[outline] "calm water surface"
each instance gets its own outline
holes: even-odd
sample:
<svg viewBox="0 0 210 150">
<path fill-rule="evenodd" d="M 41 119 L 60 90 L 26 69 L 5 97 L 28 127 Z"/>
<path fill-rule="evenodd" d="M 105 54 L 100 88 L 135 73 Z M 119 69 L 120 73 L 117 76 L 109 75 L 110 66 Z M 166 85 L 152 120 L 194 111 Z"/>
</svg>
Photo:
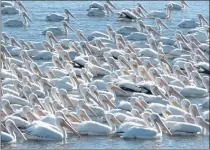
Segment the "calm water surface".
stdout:
<svg viewBox="0 0 210 150">
<path fill-rule="evenodd" d="M 121 25 L 134 25 L 134 23 L 122 23 L 116 21 L 117 15 L 116 13 L 114 16 L 101 18 L 95 17 L 90 17 L 86 16 L 88 6 L 92 2 L 84 1 L 86 2 L 48 1 L 23 1 L 25 7 L 29 10 L 29 14 L 32 19 L 35 22 L 27 28 L 13 28 L 3 27 L 3 31 L 8 33 L 18 39 L 23 39 L 27 41 L 40 41 L 46 39 L 41 33 L 46 27 L 51 26 L 60 26 L 60 23 L 53 22 L 53 23 L 45 21 L 46 16 L 52 13 L 63 13 L 63 10 L 66 8 L 70 9 L 73 14 L 79 19 L 77 20 L 71 18 L 70 21 L 71 26 L 75 29 L 79 29 L 84 31 L 85 35 L 87 35 L 96 30 L 101 31 L 106 31 L 106 24 L 111 24 L 114 29 L 118 29 Z M 64 149 L 77 148 L 90 148 L 88 149 L 100 148 L 145 148 L 209 148 L 209 136 L 182 136 L 184 137 L 176 136 L 171 137 L 164 135 L 161 139 L 149 140 L 124 140 L 117 137 L 109 137 L 97 136 L 90 137 L 84 136 L 79 140 L 74 136 L 69 137 L 66 142 L 62 142 L 32 141 L 26 141 L 22 143 L 6 144 L 1 145 L 2 149 L 27 149 L 31 148 L 42 149 L 58 149 L 66 148 Z M 177 24 L 184 18 L 192 18 L 197 19 L 196 17 L 198 13 L 202 13 L 207 18 L 209 18 L 209 1 L 193 1 L 189 2 L 190 8 L 188 8 L 184 11 L 172 11 L 172 20 L 164 21 L 170 29 L 163 32 L 164 36 L 174 37 L 174 32 L 178 30 Z M 148 10 L 160 10 L 165 11 L 166 6 L 167 2 L 162 1 L 154 2 L 156 1 L 148 2 L 143 1 L 142 4 Z M 117 12 L 124 8 L 134 8 L 137 2 L 131 1 L 119 1 L 117 2 L 113 2 L 118 9 L 113 12 Z M 2 18 L 3 22 L 9 19 L 18 17 L 18 15 L 3 15 Z M 69 33 L 68 38 L 76 40 L 76 33 Z M 148 24 L 154 25 L 154 20 L 145 20 L 145 23 Z M 202 100 L 197 100 L 193 103 L 200 103 Z M 56 37 L 60 39 L 65 37 Z M 182 30 L 185 32 L 188 30 Z"/>
</svg>

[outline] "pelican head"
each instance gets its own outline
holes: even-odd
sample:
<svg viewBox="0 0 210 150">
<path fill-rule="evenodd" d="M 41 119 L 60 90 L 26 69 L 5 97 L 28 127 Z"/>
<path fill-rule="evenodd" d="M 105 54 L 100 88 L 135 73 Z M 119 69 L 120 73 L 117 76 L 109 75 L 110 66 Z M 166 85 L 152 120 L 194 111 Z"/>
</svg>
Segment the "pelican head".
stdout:
<svg viewBox="0 0 210 150">
<path fill-rule="evenodd" d="M 202 21 L 206 23 L 207 26 L 209 26 L 209 22 L 206 20 L 202 14 L 198 14 L 197 16 L 198 16 L 200 23 L 201 27 L 202 25 Z"/>
<path fill-rule="evenodd" d="M 200 116 L 200 114 L 198 110 L 198 108 L 196 104 L 191 104 L 189 107 L 189 111 L 193 118 L 198 117 L 196 116 Z"/>
<path fill-rule="evenodd" d="M 199 125 L 207 130 L 208 133 L 209 131 L 209 122 L 205 121 L 201 116 L 197 116 L 195 119 L 195 124 Z"/>
<path fill-rule="evenodd" d="M 52 57 L 52 61 L 55 66 L 59 68 L 62 68 L 63 70 L 64 67 L 62 63 L 61 64 L 60 59 L 58 55 L 53 55 Z"/>
<path fill-rule="evenodd" d="M 50 41 L 51 47 L 53 44 L 53 42 L 58 43 L 58 41 L 55 37 L 53 33 L 54 32 L 48 31 L 46 33 L 46 38 Z"/>
<path fill-rule="evenodd" d="M 77 36 L 79 37 L 80 41 L 88 41 L 88 40 L 84 35 L 83 31 L 81 30 L 77 30 Z"/>
<path fill-rule="evenodd" d="M 161 26 L 162 26 L 167 29 L 169 28 L 164 24 L 160 18 L 155 18 L 156 25 L 158 26 L 159 30 L 161 30 Z"/>
<path fill-rule="evenodd" d="M 45 109 L 43 105 L 39 100 L 36 94 L 32 93 L 29 95 L 29 101 L 32 105 L 33 107 L 36 103 L 37 104 L 42 107 L 43 111 Z"/>
<path fill-rule="evenodd" d="M 37 84 L 38 82 L 41 78 L 38 74 L 33 74 L 31 77 L 32 81 Z"/>
<path fill-rule="evenodd" d="M 166 19 L 170 19 L 171 18 L 171 14 L 173 7 L 172 3 L 171 5 L 170 3 L 167 7 L 167 14 Z"/>
<path fill-rule="evenodd" d="M 59 98 L 63 101 L 62 103 L 63 103 L 64 106 L 66 106 L 67 103 L 66 102 L 68 102 L 71 105 L 72 108 L 75 108 L 75 106 L 73 104 L 70 98 L 67 96 L 67 91 L 65 89 L 60 89 L 58 94 L 59 94 Z M 67 101 L 65 102 L 65 101 Z"/>
<path fill-rule="evenodd" d="M 7 115 L 13 114 L 15 112 L 11 106 L 9 101 L 7 99 L 3 99 L 1 104 L 4 111 Z"/>
<path fill-rule="evenodd" d="M 49 43 L 48 41 L 44 40 L 43 40 L 41 44 L 46 50 L 48 49 L 52 52 L 56 51 Z"/>
<path fill-rule="evenodd" d="M 107 108 L 108 108 L 107 105 L 110 107 L 115 108 L 116 108 L 115 104 L 108 98 L 106 94 L 99 94 L 98 99 L 101 103 L 102 102 L 103 105 Z"/>
<path fill-rule="evenodd" d="M 104 5 L 104 9 L 105 9 L 108 15 L 109 15 L 109 13 L 115 14 L 114 13 L 111 8 L 110 8 L 108 4 L 105 3 Z"/>
<path fill-rule="evenodd" d="M 191 104 L 189 100 L 188 99 L 184 99 L 181 101 L 181 105 L 182 109 L 188 112 L 189 112 L 189 108 Z"/>
<path fill-rule="evenodd" d="M 109 23 L 107 26 L 108 33 L 113 32 L 114 31 L 111 25 Z"/>
<path fill-rule="evenodd" d="M 138 98 L 134 97 L 133 96 L 130 100 L 131 105 L 133 109 L 139 109 L 137 110 L 141 113 L 144 112 L 145 109 L 138 100 Z"/>
<path fill-rule="evenodd" d="M 181 108 L 181 106 L 178 102 L 177 98 L 174 96 L 169 96 L 169 101 L 170 105 L 172 105 L 176 107 Z"/>
<path fill-rule="evenodd" d="M 43 110 L 40 105 L 35 104 L 33 107 L 33 111 L 38 115 L 41 116 L 45 116 L 46 114 Z"/>
<path fill-rule="evenodd" d="M 77 108 L 76 113 L 78 117 L 81 121 L 91 121 L 90 117 L 88 115 L 84 109 L 78 109 Z"/>
<path fill-rule="evenodd" d="M 10 134 L 11 135 L 13 136 L 14 140 L 18 140 L 16 138 L 16 134 L 17 135 L 23 139 L 23 140 L 27 140 L 20 130 L 18 128 L 15 123 L 12 119 L 8 119 L 5 121 L 5 125 L 7 130 Z"/>
<path fill-rule="evenodd" d="M 73 126 L 68 123 L 63 117 L 59 116 L 57 117 L 56 118 L 56 124 L 62 133 L 63 135 L 63 139 L 66 139 L 67 138 L 67 134 L 64 128 L 64 127 L 68 129 L 80 137 L 79 133 L 73 128 Z"/>
<path fill-rule="evenodd" d="M 23 106 L 22 111 L 23 109 L 23 112 L 27 119 L 27 121 L 32 122 L 36 120 L 39 120 L 40 119 L 39 116 L 38 116 L 32 112 L 32 109 L 28 106 Z"/>
<path fill-rule="evenodd" d="M 191 114 L 187 113 L 185 113 L 184 116 L 185 123 L 186 122 L 193 124 L 195 123 L 195 121 L 192 117 Z"/>
<path fill-rule="evenodd" d="M 7 41 L 10 41 L 10 38 L 8 34 L 4 32 L 2 32 L 2 37 L 5 43 L 7 43 Z"/>
<path fill-rule="evenodd" d="M 77 19 L 68 9 L 64 9 L 64 11 L 66 14 L 71 16 L 75 19 Z"/>
<path fill-rule="evenodd" d="M 120 126 L 121 124 L 121 122 L 111 113 L 106 113 L 105 116 L 106 120 L 111 127 L 112 127 L 112 131 L 115 131 L 116 130 L 116 126 Z"/>
<path fill-rule="evenodd" d="M 21 45 L 14 37 L 10 37 L 10 41 L 12 46 L 16 46 L 15 45 L 19 47 L 21 47 Z"/>
<path fill-rule="evenodd" d="M 138 8 L 139 6 L 141 9 L 147 13 L 148 13 L 146 9 L 139 3 L 136 4 Z"/>
<path fill-rule="evenodd" d="M 84 100 L 79 100 L 78 103 L 78 107 L 81 108 L 85 109 L 95 116 L 96 118 L 97 116 L 97 115 L 92 108 L 87 105 Z"/>
<path fill-rule="evenodd" d="M 155 67 L 150 67 L 148 71 L 150 76 L 154 79 L 158 77 L 161 77 L 161 75 L 160 75 Z"/>
<path fill-rule="evenodd" d="M 74 32 L 74 30 L 66 21 L 62 21 L 61 23 L 66 31 L 66 35 L 68 32 L 69 31 L 65 29 L 68 29 L 73 32 Z"/>
<path fill-rule="evenodd" d="M 25 26 L 29 25 L 28 24 L 27 20 L 28 20 L 33 23 L 33 22 L 26 12 L 22 12 L 22 15 L 25 21 Z"/>
<path fill-rule="evenodd" d="M 169 134 L 169 135 L 173 135 L 171 133 L 165 124 L 166 123 L 162 123 L 164 122 L 160 119 L 160 116 L 156 113 L 152 113 L 150 117 L 152 122 L 153 122 L 156 127 L 157 124 L 155 123 L 159 123 Z"/>
<path fill-rule="evenodd" d="M 33 72 L 34 73 L 40 75 L 38 76 L 42 76 L 42 74 L 39 68 L 38 67 L 37 63 L 35 62 L 31 62 L 30 65 L 30 67 Z"/>
<path fill-rule="evenodd" d="M 142 117 L 139 112 L 138 109 L 133 109 L 132 108 L 131 113 L 133 117 L 137 117 L 142 119 Z"/>
</svg>

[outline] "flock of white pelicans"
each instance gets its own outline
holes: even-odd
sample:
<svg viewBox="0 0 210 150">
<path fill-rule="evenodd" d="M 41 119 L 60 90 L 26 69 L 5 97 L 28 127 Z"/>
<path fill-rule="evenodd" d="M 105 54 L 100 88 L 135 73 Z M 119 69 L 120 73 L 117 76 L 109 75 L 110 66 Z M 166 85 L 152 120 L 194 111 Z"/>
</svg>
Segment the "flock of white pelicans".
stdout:
<svg viewBox="0 0 210 150">
<path fill-rule="evenodd" d="M 164 134 L 171 136 L 177 135 L 184 136 L 188 135 L 192 136 L 209 134 L 209 48 L 209 23 L 202 14 L 198 14 L 196 19 L 184 19 L 178 24 L 178 28 L 190 28 L 186 35 L 178 31 L 174 33 L 173 38 L 161 36 L 163 30 L 169 30 L 165 22 L 174 12 L 187 11 L 186 7 L 191 7 L 182 0 L 181 2 L 169 3 L 166 10 L 160 11 L 153 10 L 149 12 L 139 2 L 134 9 L 122 9 L 116 21 L 133 21 L 137 26 L 123 26 L 115 31 L 110 24 L 104 32 L 94 31 L 91 35 L 87 36 L 80 30 L 75 31 L 69 24 L 69 19 L 77 19 L 76 14 L 72 14 L 68 9 L 64 10 L 65 14 L 49 14 L 45 20 L 61 22 L 63 29 L 56 27 L 49 27 L 42 33 L 46 36 L 46 40 L 39 42 L 30 42 L 22 40 L 18 40 L 4 32 L 2 33 L 1 46 L 1 78 L 2 82 L 1 95 L 1 142 L 15 142 L 19 140 L 65 140 L 73 135 L 80 136 L 118 136 L 124 139 L 136 138 L 141 139 L 161 138 Z M 26 9 L 21 1 L 11 2 L 1 1 L 2 14 L 18 14 L 24 18 L 6 20 L 3 24 L 9 27 L 17 27 L 26 26 L 29 31 L 28 20 L 33 22 L 29 16 Z M 112 2 L 107 1 L 102 4 L 94 1 L 89 7 L 87 15 L 100 17 L 113 15 L 115 7 Z M 56 35 L 70 34 L 68 32 L 77 32 L 78 41 L 66 39 L 57 40 Z M 153 27 L 143 22 L 148 19 L 152 19 L 156 22 Z M 192 100 L 198 101 L 195 105 Z"/>
</svg>

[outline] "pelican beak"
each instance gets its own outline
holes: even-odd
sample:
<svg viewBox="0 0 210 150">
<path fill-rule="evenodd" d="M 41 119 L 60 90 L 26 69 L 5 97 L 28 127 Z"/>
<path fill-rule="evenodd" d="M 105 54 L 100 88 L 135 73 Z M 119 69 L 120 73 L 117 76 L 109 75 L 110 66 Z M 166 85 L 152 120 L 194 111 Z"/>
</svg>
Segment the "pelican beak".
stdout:
<svg viewBox="0 0 210 150">
<path fill-rule="evenodd" d="M 60 125 L 70 130 L 74 133 L 80 137 L 81 137 L 80 134 L 76 131 L 77 130 L 72 127 L 74 126 L 71 126 L 65 119 L 64 122 Z"/>
<path fill-rule="evenodd" d="M 12 58 L 12 56 L 8 51 L 4 45 L 1 45 L 1 49 L 3 53 L 4 52 L 8 58 L 9 57 Z"/>
<path fill-rule="evenodd" d="M 202 16 L 204 15 L 200 15 L 201 16 L 198 18 L 202 19 L 209 27 L 209 22 Z"/>
<path fill-rule="evenodd" d="M 181 108 L 180 104 L 175 101 L 173 101 L 172 104 L 173 105 L 179 108 Z"/>
<path fill-rule="evenodd" d="M 72 108 L 75 108 L 73 104 L 67 95 L 63 95 L 63 96 L 70 104 Z"/>
<path fill-rule="evenodd" d="M 80 32 L 79 35 L 81 37 L 86 41 L 88 41 L 88 40 L 84 35 L 84 34 Z"/>
<path fill-rule="evenodd" d="M 54 35 L 52 35 L 49 37 L 53 40 L 54 40 L 55 43 L 59 43 L 57 39 L 56 39 Z"/>
<path fill-rule="evenodd" d="M 166 24 L 163 23 L 162 20 L 158 20 L 160 21 L 158 23 L 167 29 L 169 29 Z"/>
<path fill-rule="evenodd" d="M 46 110 L 41 102 L 37 99 L 36 100 L 39 105 L 40 105 L 43 110 Z"/>
<path fill-rule="evenodd" d="M 69 113 L 65 115 L 67 116 L 65 117 L 70 117 L 73 122 L 77 122 L 81 123 L 81 121 L 75 116 Z"/>
<path fill-rule="evenodd" d="M 113 84 L 111 88 L 111 89 L 120 91 L 124 93 L 128 93 L 117 86 Z"/>
<path fill-rule="evenodd" d="M 25 12 L 27 12 L 26 8 L 24 6 L 21 2 L 22 1 L 18 1 L 18 4 L 21 10 L 21 6 L 23 8 Z"/>
<path fill-rule="evenodd" d="M 33 23 L 34 23 L 30 17 L 26 14 L 25 13 L 25 17 L 30 21 Z"/>
<path fill-rule="evenodd" d="M 27 140 L 25 136 L 23 134 L 14 123 L 12 126 L 14 132 L 18 135 L 24 140 Z"/>
<path fill-rule="evenodd" d="M 69 24 L 65 24 L 66 29 L 67 28 L 73 32 L 75 32 L 75 31 Z"/>
<path fill-rule="evenodd" d="M 142 108 L 142 107 L 141 103 L 136 101 L 135 104 L 137 107 Z"/>
<path fill-rule="evenodd" d="M 116 108 L 115 104 L 110 100 L 108 99 L 106 99 L 105 102 L 107 104 L 113 108 Z"/>
<path fill-rule="evenodd" d="M 13 115 L 14 111 L 10 105 L 9 104 L 5 107 L 7 107 L 7 111 L 8 109 L 11 115 L 12 113 Z"/>
<path fill-rule="evenodd" d="M 114 13 L 110 7 L 108 5 L 106 9 L 108 14 L 109 14 L 110 11 L 113 15 Z"/>
<path fill-rule="evenodd" d="M 87 105 L 85 104 L 83 105 L 85 109 L 92 113 L 95 117 L 97 117 L 96 113 Z"/>
<path fill-rule="evenodd" d="M 139 7 L 144 11 L 147 13 L 148 13 L 146 9 L 141 5 Z"/>
<path fill-rule="evenodd" d="M 183 0 L 182 1 L 181 0 L 182 4 L 186 5 L 187 7 L 191 7 Z"/>
<path fill-rule="evenodd" d="M 90 118 L 86 113 L 82 112 L 81 111 L 81 116 L 84 120 L 88 121 L 92 120 Z"/>
<path fill-rule="evenodd" d="M 158 117 L 156 121 L 168 132 L 171 137 L 172 135 L 172 134 L 167 127 L 163 121 L 159 118 Z"/>
<path fill-rule="evenodd" d="M 87 78 L 88 82 L 91 82 L 90 78 L 88 77 L 87 73 L 84 73 L 84 76 Z"/>
<path fill-rule="evenodd" d="M 74 18 L 77 19 L 69 10 L 68 13 L 68 14 Z"/>
<path fill-rule="evenodd" d="M 153 28 L 149 28 L 149 31 L 154 32 L 156 35 L 161 36 L 160 33 L 159 33 L 154 29 Z"/>
<path fill-rule="evenodd" d="M 127 69 L 123 71 L 125 75 L 130 75 L 130 74 Z"/>
<path fill-rule="evenodd" d="M 56 75 L 50 70 L 48 71 L 52 78 L 56 78 Z M 56 92 L 56 94 L 57 94 L 57 93 Z"/>
<path fill-rule="evenodd" d="M 115 9 L 116 9 L 116 8 L 110 0 L 108 0 L 107 3 Z"/>
<path fill-rule="evenodd" d="M 39 66 L 35 66 L 34 70 L 37 72 L 39 76 L 42 76 L 42 74 L 38 67 Z"/>
<path fill-rule="evenodd" d="M 94 94 L 98 97 L 99 96 L 99 92 L 96 90 L 95 89 Z"/>
<path fill-rule="evenodd" d="M 168 116 L 172 115 L 171 111 L 167 110 L 166 109 L 166 113 Z"/>
<path fill-rule="evenodd" d="M 65 57 L 67 61 L 72 62 L 68 54 L 69 53 L 65 54 L 64 53 L 64 57 Z"/>
<path fill-rule="evenodd" d="M 93 95 L 88 92 L 87 91 L 87 96 L 94 100 L 99 106 L 103 106 Z"/>
<path fill-rule="evenodd" d="M 121 126 L 121 122 L 114 117 L 110 119 L 112 120 L 111 121 L 115 124 L 119 126 L 120 124 Z"/>
</svg>

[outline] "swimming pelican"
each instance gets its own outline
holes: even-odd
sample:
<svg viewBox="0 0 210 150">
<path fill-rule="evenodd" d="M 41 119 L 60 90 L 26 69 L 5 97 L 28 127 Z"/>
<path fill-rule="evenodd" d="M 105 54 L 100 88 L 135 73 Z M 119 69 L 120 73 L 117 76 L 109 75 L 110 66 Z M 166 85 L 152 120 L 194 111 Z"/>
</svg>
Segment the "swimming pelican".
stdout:
<svg viewBox="0 0 210 150">
<path fill-rule="evenodd" d="M 181 21 L 178 25 L 178 27 L 183 28 L 194 28 L 199 26 L 200 25 L 201 26 L 202 25 L 202 21 L 205 22 L 208 26 L 209 24 L 209 22 L 204 18 L 202 14 L 199 14 L 197 15 L 200 22 L 201 23 L 199 23 L 192 19 L 185 19 Z"/>
<path fill-rule="evenodd" d="M 33 22 L 27 14 L 28 13 L 22 12 L 22 17 L 23 15 L 24 22 L 18 19 L 10 19 L 5 22 L 4 23 L 5 26 L 12 27 L 19 27 L 28 26 L 28 21 L 27 20 L 31 21 L 33 24 Z"/>
<path fill-rule="evenodd" d="M 189 7 L 189 5 L 183 0 L 179 1 L 181 2 L 181 5 L 177 4 L 179 3 L 170 2 L 170 3 L 173 7 L 172 10 L 181 10 L 185 8 L 185 6 Z"/>
<path fill-rule="evenodd" d="M 123 139 L 137 138 L 138 139 L 149 139 L 158 138 L 162 137 L 162 130 L 159 125 L 159 124 L 170 134 L 168 135 L 172 135 L 172 134 L 167 127 L 163 121 L 161 120 L 159 115 L 155 113 L 153 113 L 152 115 L 151 113 L 150 119 L 152 123 L 155 127 L 157 129 L 146 127 L 132 127 L 130 130 L 123 134 Z"/>
<path fill-rule="evenodd" d="M 166 13 L 164 13 L 160 11 L 150 11 L 152 12 L 148 13 L 147 18 L 152 18 L 152 19 L 156 18 L 165 19 L 170 19 L 173 6 L 171 5 L 173 4 L 170 4 L 167 6 Z"/>
<path fill-rule="evenodd" d="M 92 8 L 88 10 L 87 16 L 96 16 L 103 17 L 107 14 L 108 16 L 110 13 L 114 14 L 114 13 L 111 9 L 108 4 L 105 3 L 103 7 L 102 8 L 100 7 L 92 7 Z"/>
<path fill-rule="evenodd" d="M 69 17 L 70 19 L 69 15 L 76 19 L 76 18 L 68 9 L 64 9 L 64 11 L 66 15 L 67 16 L 65 16 L 61 14 L 54 13 L 47 16 L 46 19 L 48 21 L 63 21 L 61 20 L 69 21 Z"/>
<path fill-rule="evenodd" d="M 73 27 L 72 29 L 66 21 L 62 21 L 61 23 L 64 29 L 64 30 L 61 29 L 57 27 L 48 27 L 41 33 L 44 35 L 46 35 L 47 31 L 51 31 L 54 35 L 67 35 L 68 33 L 68 29 L 73 32 L 74 32 Z"/>
<path fill-rule="evenodd" d="M 5 130 L 6 130 L 9 132 L 1 131 L 1 141 L 4 142 L 16 142 L 17 140 L 17 136 L 15 135 L 17 135 L 23 139 L 23 140 L 27 140 L 25 136 L 23 134 L 18 128 L 14 122 L 13 120 L 9 119 L 7 119 L 5 123 L 6 127 Z M 2 131 L 3 129 L 3 127 L 5 127 L 1 125 Z"/>
</svg>

